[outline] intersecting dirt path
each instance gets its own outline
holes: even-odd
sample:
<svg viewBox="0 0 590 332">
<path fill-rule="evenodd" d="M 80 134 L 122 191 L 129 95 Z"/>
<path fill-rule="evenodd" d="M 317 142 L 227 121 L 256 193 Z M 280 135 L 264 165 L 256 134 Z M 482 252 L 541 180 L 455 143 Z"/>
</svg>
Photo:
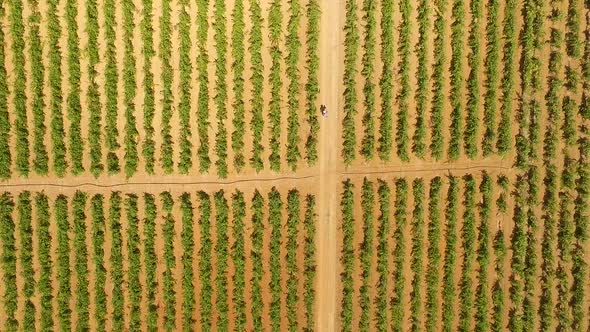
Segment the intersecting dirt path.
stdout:
<svg viewBox="0 0 590 332">
<path fill-rule="evenodd" d="M 319 160 L 320 166 L 320 174 L 318 218 L 317 250 L 318 274 L 317 296 L 318 302 L 317 331 L 336 331 L 336 315 L 337 255 L 337 213 L 338 201 L 337 188 L 338 174 L 341 169 L 338 156 L 338 149 L 340 137 L 338 127 L 340 122 L 339 118 L 341 89 L 342 31 L 343 22 L 342 20 L 343 2 L 335 0 L 321 0 L 321 6 L 322 10 L 320 40 L 320 102 L 327 105 L 328 117 L 321 120 Z"/>
</svg>

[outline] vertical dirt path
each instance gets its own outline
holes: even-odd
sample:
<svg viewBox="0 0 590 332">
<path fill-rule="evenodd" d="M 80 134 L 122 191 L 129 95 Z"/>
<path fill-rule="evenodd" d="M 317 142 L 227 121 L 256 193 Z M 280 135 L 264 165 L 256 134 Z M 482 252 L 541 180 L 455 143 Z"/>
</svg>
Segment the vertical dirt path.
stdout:
<svg viewBox="0 0 590 332">
<path fill-rule="evenodd" d="M 320 171 L 320 182 L 318 215 L 319 219 L 317 240 L 318 246 L 318 274 L 317 297 L 318 301 L 317 330 L 322 331 L 334 331 L 337 314 L 336 306 L 337 264 L 337 209 L 338 205 L 337 172 L 340 168 L 337 147 L 340 139 L 338 132 L 341 92 L 341 73 L 342 23 L 344 1 L 322 0 L 321 5 L 322 13 L 320 35 L 320 88 L 320 103 L 327 105 L 329 117 L 321 119 L 319 155 Z"/>
</svg>

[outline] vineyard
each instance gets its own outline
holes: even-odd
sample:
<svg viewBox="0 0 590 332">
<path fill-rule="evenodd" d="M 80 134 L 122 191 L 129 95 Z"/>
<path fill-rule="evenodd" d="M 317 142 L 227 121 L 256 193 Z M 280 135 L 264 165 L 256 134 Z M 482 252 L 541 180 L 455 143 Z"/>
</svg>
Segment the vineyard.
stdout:
<svg viewBox="0 0 590 332">
<path fill-rule="evenodd" d="M 341 0 L 0 0 L 0 331 L 213 331 L 589 331 L 590 323 L 590 3 L 586 0 Z"/>
</svg>

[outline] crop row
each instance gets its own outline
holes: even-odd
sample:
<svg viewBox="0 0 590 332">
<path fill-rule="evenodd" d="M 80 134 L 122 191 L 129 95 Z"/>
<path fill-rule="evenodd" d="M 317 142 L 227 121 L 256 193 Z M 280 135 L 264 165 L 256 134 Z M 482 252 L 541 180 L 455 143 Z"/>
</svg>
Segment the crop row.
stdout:
<svg viewBox="0 0 590 332">
<path fill-rule="evenodd" d="M 377 185 L 370 179 L 364 178 L 361 188 L 355 190 L 355 183 L 349 179 L 342 183 L 341 210 L 341 289 L 340 318 L 343 330 L 368 330 L 386 328 L 402 329 L 406 320 L 413 330 L 460 330 L 497 331 L 533 327 L 574 329 L 585 326 L 584 322 L 576 322 L 573 317 L 584 318 L 587 310 L 582 304 L 587 294 L 582 282 L 586 275 L 587 260 L 580 250 L 587 242 L 587 203 L 580 199 L 588 196 L 588 190 L 583 188 L 587 181 L 587 163 L 581 167 L 573 194 L 578 200 L 557 199 L 556 187 L 548 187 L 542 202 L 543 223 L 539 223 L 528 205 L 532 198 L 529 191 L 535 182 L 517 175 L 512 182 L 504 175 L 493 176 L 484 171 L 479 174 L 468 174 L 461 177 L 450 175 L 446 178 L 378 180 Z M 505 224 L 514 224 L 511 234 L 506 233 Z M 543 243 L 532 238 L 543 233 Z M 540 257 L 530 248 L 542 248 Z M 374 207 L 379 207 L 379 215 L 375 221 Z M 408 311 L 403 303 L 409 303 Z"/>
<path fill-rule="evenodd" d="M 34 328 L 38 316 L 43 329 L 86 329 L 92 320 L 100 331 L 112 325 L 114 329 L 141 329 L 144 322 L 150 330 L 157 329 L 161 317 L 167 331 L 198 324 L 204 329 L 216 328 L 226 330 L 233 326 L 239 331 L 245 331 L 248 320 L 259 328 L 263 328 L 262 313 L 266 312 L 273 317 L 272 326 L 277 329 L 284 327 L 313 329 L 315 322 L 315 196 L 301 196 L 297 189 L 290 190 L 284 199 L 274 187 L 266 197 L 256 190 L 249 205 L 241 191 L 229 195 L 222 190 L 211 194 L 199 191 L 195 196 L 185 192 L 176 199 L 168 192 L 161 193 L 159 203 L 155 195 L 112 192 L 109 197 L 77 191 L 72 197 L 60 195 L 53 199 L 42 193 L 21 192 L 15 199 L 10 193 L 2 193 L 0 207 L 3 289 L 3 330 L 11 331 Z M 246 280 L 246 261 L 252 262 L 252 279 Z M 51 297 L 57 295 L 57 315 L 54 320 Z M 164 244 L 162 253 L 155 252 L 158 240 Z M 270 244 L 263 241 L 266 231 L 272 234 Z M 288 313 L 286 320 L 280 316 L 284 305 Z M 38 277 L 33 270 L 38 261 L 40 268 Z M 247 298 L 244 290 L 249 284 L 252 290 Z M 251 220 L 246 219 L 247 208 L 251 210 Z M 262 284 L 262 278 L 269 278 L 271 284 Z M 37 295 L 50 300 L 39 303 Z M 55 221 L 58 229 L 52 230 L 49 225 Z M 266 291 L 271 295 L 270 301 L 263 298 Z M 177 302 L 179 306 L 181 319 L 177 320 Z M 163 311 L 158 310 L 158 302 L 163 304 Z M 300 313 L 305 313 L 304 320 L 298 319 Z M 177 221 L 180 233 L 174 233 Z M 306 242 L 299 243 L 300 233 Z M 24 315 L 18 315 L 21 304 Z M 201 321 L 195 321 L 197 310 Z M 271 229 L 264 230 L 267 221 Z M 252 251 L 246 251 L 249 242 Z M 142 307 L 142 297 L 147 303 Z M 268 203 L 268 215 L 264 210 Z"/>
</svg>

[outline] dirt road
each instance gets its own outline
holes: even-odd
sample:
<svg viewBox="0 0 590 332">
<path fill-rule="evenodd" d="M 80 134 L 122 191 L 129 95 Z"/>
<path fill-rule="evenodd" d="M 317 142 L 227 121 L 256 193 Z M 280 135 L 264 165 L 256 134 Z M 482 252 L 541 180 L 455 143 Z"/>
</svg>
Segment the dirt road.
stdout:
<svg viewBox="0 0 590 332">
<path fill-rule="evenodd" d="M 338 156 L 338 149 L 340 138 L 338 127 L 340 123 L 339 114 L 341 107 L 341 58 L 343 15 L 344 2 L 331 0 L 322 0 L 321 5 L 322 13 L 320 43 L 320 102 L 328 107 L 328 118 L 321 118 L 320 147 L 319 151 L 320 173 L 319 203 L 318 214 L 318 272 L 317 303 L 318 307 L 317 322 L 317 331 L 335 331 L 337 318 L 336 301 L 338 255 L 337 248 L 337 222 L 338 192 L 337 188 L 338 174 L 341 169 Z"/>
</svg>

